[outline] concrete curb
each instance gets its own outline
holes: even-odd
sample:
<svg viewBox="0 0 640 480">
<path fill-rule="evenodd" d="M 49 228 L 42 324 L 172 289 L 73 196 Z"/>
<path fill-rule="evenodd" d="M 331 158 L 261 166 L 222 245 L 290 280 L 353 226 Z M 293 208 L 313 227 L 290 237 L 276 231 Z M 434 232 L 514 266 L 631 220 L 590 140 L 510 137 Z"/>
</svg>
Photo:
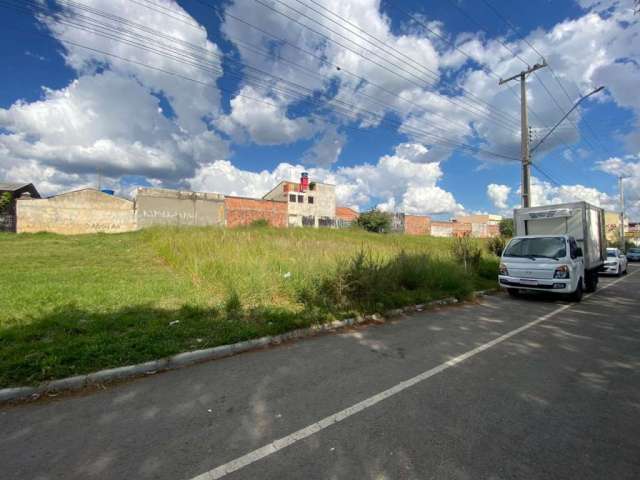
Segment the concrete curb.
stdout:
<svg viewBox="0 0 640 480">
<path fill-rule="evenodd" d="M 171 370 L 198 363 L 227 357 L 251 350 L 280 344 L 287 341 L 310 337 L 323 332 L 327 332 L 359 324 L 370 323 L 383 324 L 388 319 L 402 316 L 407 313 L 420 312 L 429 307 L 434 307 L 455 304 L 460 301 L 453 297 L 449 297 L 424 304 L 414 305 L 385 312 L 384 316 L 378 313 L 361 317 L 346 319 L 295 330 L 278 335 L 259 338 L 228 345 L 181 353 L 165 358 L 127 366 L 102 370 L 88 374 L 75 376 L 52 381 L 33 387 L 20 387 L 0 389 L 0 403 L 2 403 L 29 398 L 36 399 L 45 394 L 57 392 L 79 390 L 86 387 L 164 371 Z M 475 297 L 483 296 L 495 289 L 473 293 Z"/>
</svg>

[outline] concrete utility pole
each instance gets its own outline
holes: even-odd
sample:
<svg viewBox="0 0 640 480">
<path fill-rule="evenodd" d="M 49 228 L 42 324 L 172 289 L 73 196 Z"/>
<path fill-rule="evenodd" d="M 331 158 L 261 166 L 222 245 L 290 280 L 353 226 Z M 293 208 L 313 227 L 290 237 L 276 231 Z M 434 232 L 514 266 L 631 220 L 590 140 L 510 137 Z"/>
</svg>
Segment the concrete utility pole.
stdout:
<svg viewBox="0 0 640 480">
<path fill-rule="evenodd" d="M 624 217 L 625 219 L 624 210 L 624 195 L 623 180 L 624 178 L 621 174 L 618 178 L 619 193 L 620 205 L 620 250 L 624 252 L 625 250 L 624 224 Z"/>
<path fill-rule="evenodd" d="M 504 80 L 500 79 L 499 86 L 515 79 L 519 79 L 521 88 L 521 145 L 522 167 L 522 185 L 521 189 L 522 195 L 522 208 L 529 208 L 531 203 L 530 192 L 530 170 L 529 135 L 527 109 L 526 86 L 526 77 L 537 70 L 546 67 L 547 63 L 544 59 L 541 64 L 536 64 L 526 70 Z"/>
</svg>

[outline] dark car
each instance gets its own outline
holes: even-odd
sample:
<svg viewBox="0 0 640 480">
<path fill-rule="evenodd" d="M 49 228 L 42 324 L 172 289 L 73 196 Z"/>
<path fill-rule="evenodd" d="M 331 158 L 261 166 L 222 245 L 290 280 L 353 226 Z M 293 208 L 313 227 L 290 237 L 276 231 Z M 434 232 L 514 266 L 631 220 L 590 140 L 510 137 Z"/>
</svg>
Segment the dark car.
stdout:
<svg viewBox="0 0 640 480">
<path fill-rule="evenodd" d="M 640 261 L 640 248 L 630 248 L 627 252 L 627 257 L 628 261 Z"/>
</svg>

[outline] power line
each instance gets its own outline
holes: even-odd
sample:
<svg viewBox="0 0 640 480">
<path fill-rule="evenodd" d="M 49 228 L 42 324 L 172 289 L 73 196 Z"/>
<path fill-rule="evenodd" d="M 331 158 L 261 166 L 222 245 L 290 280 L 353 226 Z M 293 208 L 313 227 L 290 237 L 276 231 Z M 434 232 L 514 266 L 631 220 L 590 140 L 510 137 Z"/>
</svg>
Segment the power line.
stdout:
<svg viewBox="0 0 640 480">
<path fill-rule="evenodd" d="M 524 36 L 517 32 L 519 29 L 488 0 L 482 0 L 485 5 L 493 11 L 495 15 L 499 17 L 503 22 L 517 33 L 520 39 L 524 41 L 531 49 L 543 59 L 546 57 Z M 539 76 L 535 73 L 535 77 L 560 111 L 563 116 L 566 113 L 560 105 L 555 97 L 547 87 Z M 573 101 L 551 67 L 547 62 L 551 74 L 566 95 L 570 103 L 573 103 Z M 584 140 L 591 149 L 595 150 L 593 145 L 585 135 Z M 570 117 L 569 120 L 576 128 L 579 132 L 579 126 Z M 593 130 L 589 124 L 588 129 Z M 601 149 L 605 152 L 604 148 L 600 145 Z M 587 122 L 585 118 L 585 125 Z"/>
<path fill-rule="evenodd" d="M 429 137 L 436 138 L 436 140 L 426 142 L 441 146 L 446 146 L 452 148 L 458 148 L 472 152 L 511 160 L 513 158 L 499 153 L 486 150 L 473 145 L 455 142 L 442 136 L 410 127 L 408 127 L 396 122 L 394 127 L 404 129 L 414 136 L 424 138 Z M 64 39 L 64 42 L 105 55 L 119 59 L 123 61 L 131 63 L 184 79 L 194 81 L 203 85 L 210 86 L 214 86 L 208 83 L 196 80 L 187 76 L 149 65 L 138 61 L 125 58 L 121 56 Z M 241 94 L 237 94 L 233 91 L 225 88 L 217 87 L 224 91 L 227 91 L 238 96 L 248 98 L 279 108 L 279 106 L 256 98 Z M 378 115 L 371 114 L 379 119 L 382 127 L 386 123 L 385 119 Z M 346 113 L 353 116 L 354 110 Z M 156 51 L 151 53 L 163 55 Z M 312 116 L 323 119 L 312 113 Z M 179 60 L 171 56 L 171 60 Z M 370 114 L 372 113 L 365 110 L 363 111 Z M 220 69 L 217 73 L 223 73 Z M 15 4 L 10 6 L 15 8 Z M 346 111 L 343 107 L 342 112 Z"/>
<path fill-rule="evenodd" d="M 419 62 L 415 59 L 407 55 L 403 52 L 381 40 L 349 20 L 331 10 L 315 0 L 308 0 L 332 16 L 351 26 L 384 47 L 397 53 L 406 59 L 404 63 L 408 65 L 418 65 L 427 71 L 439 78 L 439 74 L 433 70 Z M 485 104 L 488 108 L 492 109 L 509 120 L 514 121 L 518 121 L 514 116 L 497 108 L 488 102 L 462 87 L 457 86 L 463 91 L 472 98 L 479 103 Z M 301 0 L 293 0 L 328 20 L 373 45 L 373 42 L 354 32 L 348 28 L 324 15 L 317 10 L 311 7 Z M 284 3 L 279 0 L 275 0 L 280 3 Z"/>
<path fill-rule="evenodd" d="M 109 31 L 106 35 L 104 31 L 100 31 L 100 35 L 121 42 L 125 43 L 148 50 L 150 50 L 157 54 L 164 53 L 167 57 L 165 50 L 159 51 L 149 46 L 149 44 L 145 41 L 153 39 L 148 37 L 141 37 L 140 34 L 132 34 L 129 32 L 123 31 L 120 27 L 115 28 L 111 26 L 106 26 L 103 24 L 98 23 L 97 25 L 126 34 L 129 36 L 133 36 L 133 38 L 138 39 L 142 38 L 142 40 L 146 43 L 142 44 L 126 40 L 121 37 L 114 37 Z M 184 61 L 184 58 L 171 55 L 172 59 L 193 65 L 197 67 L 208 68 L 212 68 L 208 65 L 202 65 L 202 63 L 191 61 Z M 389 109 L 393 110 L 393 107 L 379 101 L 373 97 L 365 94 L 361 92 L 353 92 L 357 95 L 362 95 L 374 100 L 379 104 L 383 105 L 385 109 Z M 66 21 L 68 22 L 62 22 L 62 23 L 86 30 L 87 30 L 86 25 L 79 25 L 75 23 Z M 275 90 L 286 95 L 291 95 L 291 90 L 286 91 L 281 87 Z M 182 50 L 176 50 L 174 46 L 170 48 L 171 51 L 181 53 L 179 54 L 186 53 Z M 443 132 L 446 133 L 448 132 L 444 129 L 434 125 L 434 128 Z M 114 16 L 110 18 L 115 20 L 120 19 L 126 21 L 120 17 Z M 312 93 L 308 88 L 307 90 L 301 94 L 305 94 Z M 261 78 L 259 82 L 254 81 L 254 83 L 259 83 L 264 86 L 264 81 L 263 83 Z M 148 31 L 160 33 L 152 29 L 146 28 L 147 32 Z M 294 84 L 297 88 L 298 87 L 302 89 L 306 87 L 304 87 Z M 97 14 L 102 14 L 99 10 L 93 12 Z M 221 73 L 217 68 L 213 73 Z M 212 52 L 202 49 L 206 53 L 210 54 Z M 194 55 L 190 52 L 186 52 L 192 57 Z M 190 45 L 194 45 L 189 42 L 182 42 Z M 353 112 L 349 112 L 350 114 L 350 119 L 353 115 Z M 267 85 L 268 87 L 273 89 L 274 87 L 270 85 Z M 410 132 L 412 127 L 404 127 L 409 129 Z M 201 57 L 196 57 L 199 61 L 203 61 L 199 58 Z M 419 130 L 417 128 L 413 128 L 413 131 Z M 164 48 L 168 48 L 167 46 L 163 44 Z M 94 26 L 97 24 L 94 23 L 90 23 Z M 161 35 L 166 38 L 168 35 Z M 267 73 L 260 70 L 261 73 Z M 297 90 L 295 93 L 300 94 Z M 170 36 L 167 38 L 175 38 Z M 95 31 L 90 29 L 89 29 L 89 31 Z M 95 19 L 89 19 L 93 21 Z M 194 46 L 200 49 L 200 47 Z"/>
<path fill-rule="evenodd" d="M 364 55 L 323 33 L 318 31 L 293 17 L 260 0 L 254 0 L 259 4 L 268 9 L 283 16 L 325 39 L 353 53 L 366 61 L 374 64 L 396 76 L 422 89 L 429 85 L 419 83 L 413 80 L 407 78 L 400 74 L 397 70 L 407 72 L 403 69 L 392 63 L 390 63 L 398 69 L 396 70 L 380 63 Z M 474 115 L 484 116 L 486 120 L 492 121 L 503 128 L 510 131 L 513 126 L 499 119 L 493 119 L 485 112 L 476 110 L 479 108 L 459 100 L 463 105 L 458 104 L 452 98 L 438 93 L 433 93 L 457 107 L 461 108 Z M 375 56 L 386 60 L 375 53 L 368 50 Z M 327 30 L 336 32 L 326 26 Z M 299 12 L 293 8 L 292 10 Z"/>
<path fill-rule="evenodd" d="M 448 0 L 451 5 L 457 10 L 471 23 L 481 30 L 487 30 L 486 26 L 483 25 L 461 7 L 456 0 Z M 530 63 L 520 55 L 512 48 L 499 38 L 493 39 L 498 42 L 501 46 L 515 58 L 522 62 L 525 66 L 529 67 Z M 527 110 L 540 124 L 544 126 L 544 122 L 537 112 L 528 106 L 527 105 Z M 569 145 L 565 142 L 561 140 L 561 144 L 565 146 L 568 149 L 576 151 L 575 146 Z M 574 123 L 574 130 L 579 131 L 576 125 Z M 535 78 L 540 81 L 539 77 L 535 74 Z"/>
</svg>

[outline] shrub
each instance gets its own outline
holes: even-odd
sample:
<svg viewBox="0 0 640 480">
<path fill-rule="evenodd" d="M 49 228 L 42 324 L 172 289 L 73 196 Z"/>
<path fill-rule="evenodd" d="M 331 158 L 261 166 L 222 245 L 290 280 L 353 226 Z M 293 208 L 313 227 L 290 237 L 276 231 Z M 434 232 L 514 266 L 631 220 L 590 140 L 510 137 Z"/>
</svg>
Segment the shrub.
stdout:
<svg viewBox="0 0 640 480">
<path fill-rule="evenodd" d="M 509 218 L 505 218 L 500 221 L 499 226 L 500 235 L 506 238 L 510 238 L 514 236 L 514 223 L 513 219 Z"/>
<path fill-rule="evenodd" d="M 250 227 L 267 227 L 270 225 L 268 220 L 263 218 L 254 220 L 250 223 Z"/>
<path fill-rule="evenodd" d="M 224 309 L 228 319 L 237 319 L 241 317 L 242 313 L 242 305 L 241 300 L 239 295 L 236 290 L 231 290 L 226 299 L 224 305 Z"/>
<path fill-rule="evenodd" d="M 469 237 L 468 236 L 455 238 L 451 247 L 451 252 L 454 258 L 455 259 L 459 259 L 463 265 L 466 273 L 470 273 L 477 272 L 479 267 L 481 256 L 482 258 L 482 251 L 480 246 L 477 241 Z"/>
<path fill-rule="evenodd" d="M 375 209 L 372 210 L 361 214 L 360 215 L 357 220 L 357 224 L 362 228 L 370 232 L 381 233 L 389 231 L 391 226 L 391 214 Z"/>
<path fill-rule="evenodd" d="M 482 257 L 479 264 L 478 275 L 479 277 L 490 280 L 497 280 L 498 275 L 499 271 L 499 259 L 495 257 Z"/>
<path fill-rule="evenodd" d="M 497 237 L 492 237 L 488 240 L 486 245 L 489 252 L 499 257 L 501 256 L 503 251 L 506 245 L 506 241 L 504 237 L 500 237 L 496 236 Z"/>
<path fill-rule="evenodd" d="M 309 291 L 305 291 L 303 302 L 316 304 L 320 303 L 333 309 L 346 310 L 370 311 L 407 305 L 411 303 L 420 303 L 445 294 L 463 298 L 468 296 L 472 290 L 471 276 L 467 275 L 460 266 L 448 260 L 434 259 L 422 253 L 408 253 L 402 252 L 388 259 L 383 259 L 365 251 L 360 251 L 338 267 L 333 275 L 326 278 L 312 296 Z"/>
</svg>

